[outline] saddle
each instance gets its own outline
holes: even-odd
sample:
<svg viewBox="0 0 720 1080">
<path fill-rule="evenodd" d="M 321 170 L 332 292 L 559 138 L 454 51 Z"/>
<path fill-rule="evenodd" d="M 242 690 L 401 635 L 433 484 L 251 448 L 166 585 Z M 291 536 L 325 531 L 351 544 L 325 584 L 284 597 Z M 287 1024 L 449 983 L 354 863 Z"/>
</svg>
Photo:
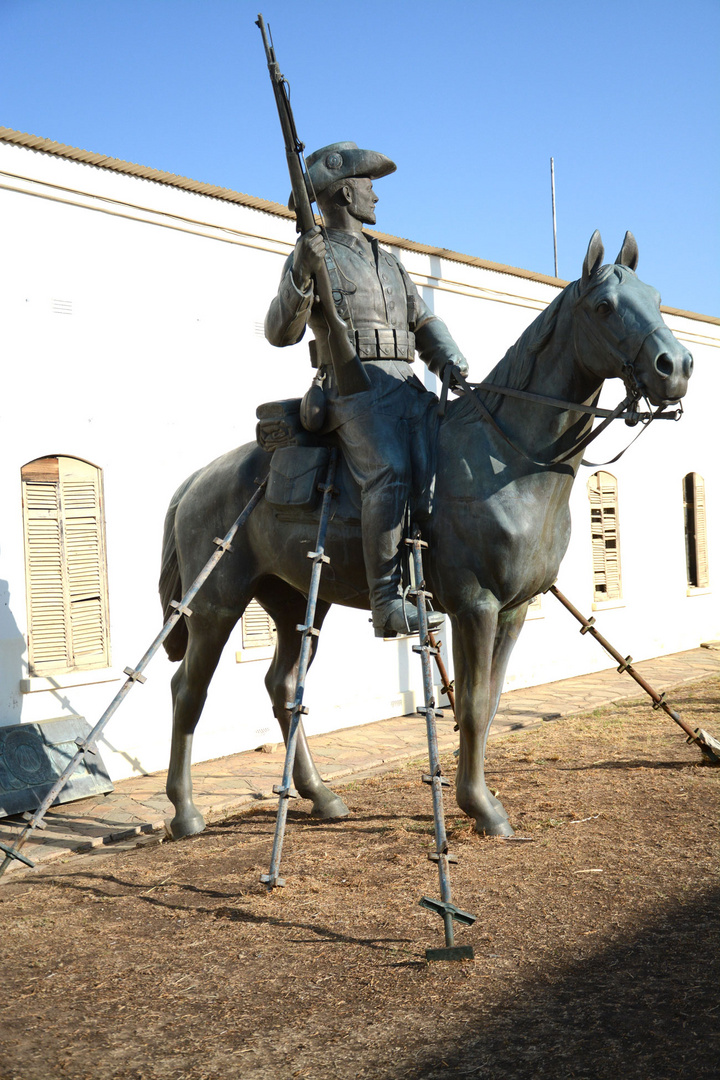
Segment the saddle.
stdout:
<svg viewBox="0 0 720 1080">
<path fill-rule="evenodd" d="M 336 484 L 340 494 L 333 501 L 331 519 L 359 528 L 361 517 L 361 502 L 360 489 L 345 460 L 340 442 L 334 431 L 324 434 L 307 430 L 302 423 L 302 398 L 292 398 L 265 403 L 257 407 L 256 439 L 260 448 L 272 456 L 265 498 L 280 519 L 312 517 L 318 509 L 321 499 L 319 486 L 325 481 L 331 448 L 337 447 L 340 452 Z M 427 518 L 431 512 L 435 473 L 434 452 L 427 456 L 433 461 L 428 468 L 428 475 L 415 478 L 410 509 L 415 519 Z"/>
</svg>

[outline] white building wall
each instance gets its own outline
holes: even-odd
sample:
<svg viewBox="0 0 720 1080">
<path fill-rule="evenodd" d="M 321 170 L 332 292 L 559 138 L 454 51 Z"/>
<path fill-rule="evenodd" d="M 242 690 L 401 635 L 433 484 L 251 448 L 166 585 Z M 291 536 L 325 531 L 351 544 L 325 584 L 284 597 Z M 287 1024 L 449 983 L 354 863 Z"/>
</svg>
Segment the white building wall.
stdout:
<svg viewBox="0 0 720 1080">
<path fill-rule="evenodd" d="M 305 343 L 280 351 L 265 343 L 261 324 L 295 237 L 293 222 L 273 214 L 0 142 L 0 197 L 3 225 L 0 302 L 4 349 L 0 491 L 0 724 L 37 721 L 74 713 L 95 722 L 121 684 L 123 666 L 135 665 L 161 626 L 157 586 L 163 519 L 171 494 L 187 475 L 228 448 L 253 438 L 257 403 L 303 394 L 311 379 Z M 713 323 L 669 315 L 666 321 L 695 354 L 696 367 L 682 423 L 654 425 L 612 470 L 619 480 L 623 603 L 596 614 L 603 634 L 637 659 L 696 646 L 720 631 L 713 591 L 686 595 L 681 479 L 690 470 L 703 474 L 707 487 L 711 587 L 720 571 L 717 464 L 708 450 L 717 390 L 720 329 Z M 20 469 L 28 460 L 53 454 L 82 457 L 104 469 L 113 671 L 56 678 L 57 687 L 28 678 Z M 308 686 L 308 732 L 331 730 L 396 714 L 411 707 L 410 692 L 421 687 L 419 665 L 407 642 L 384 643 L 373 638 L 366 613 L 332 609 Z M 449 326 L 471 362 L 471 377 L 480 380 L 558 290 L 550 284 L 396 248 L 430 306 Z M 239 627 L 225 650 L 197 733 L 195 760 L 217 757 L 281 738 L 262 683 L 267 662 L 237 663 Z M 161 652 L 107 729 L 102 751 L 114 779 L 167 764 L 170 727 L 169 679 L 174 668 Z M 529 619 L 511 662 L 507 687 L 527 686 L 609 666 L 607 658 L 551 596 L 545 596 L 540 617 Z M 558 584 L 588 614 L 592 606 L 588 470 L 582 470 L 572 497 L 574 535 Z M 590 451 L 610 458 L 634 433 L 620 425 Z M 71 301 L 72 314 L 57 314 L 52 301 Z M 620 385 L 607 389 L 608 400 L 617 401 Z"/>
</svg>

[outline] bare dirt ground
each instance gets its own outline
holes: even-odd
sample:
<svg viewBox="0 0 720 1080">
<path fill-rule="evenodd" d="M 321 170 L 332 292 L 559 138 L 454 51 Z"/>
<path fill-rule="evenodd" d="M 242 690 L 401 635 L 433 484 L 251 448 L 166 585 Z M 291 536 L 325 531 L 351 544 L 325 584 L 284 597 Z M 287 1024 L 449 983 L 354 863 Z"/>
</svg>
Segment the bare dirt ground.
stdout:
<svg viewBox="0 0 720 1080">
<path fill-rule="evenodd" d="M 506 1078 L 706 1078 L 720 1076 L 718 948 L 720 944 L 720 769 L 706 766 L 673 724 L 642 701 L 505 737 L 490 744 L 489 772 L 519 834 L 534 842 L 514 843 L 479 838 L 459 814 L 450 791 L 445 801 L 452 848 L 461 861 L 452 871 L 453 902 L 479 917 L 473 928 L 457 930 L 457 942 L 475 946 L 475 962 L 427 965 L 424 948 L 443 945 L 441 920 L 417 905 L 421 895 L 439 896 L 436 867 L 426 859 L 432 844 L 431 793 L 419 780 L 422 762 L 345 786 L 353 818 L 343 823 L 312 823 L 300 808 L 291 814 L 283 862 L 287 886 L 269 896 L 257 878 L 268 866 L 275 814 L 267 807 L 212 826 L 200 837 L 72 859 L 0 886 L 3 995 L 0 1007 L 0 1077 L 4 1080 L 326 1080 L 430 1080 Z M 710 679 L 667 695 L 690 722 L 720 733 L 720 679 Z"/>
</svg>

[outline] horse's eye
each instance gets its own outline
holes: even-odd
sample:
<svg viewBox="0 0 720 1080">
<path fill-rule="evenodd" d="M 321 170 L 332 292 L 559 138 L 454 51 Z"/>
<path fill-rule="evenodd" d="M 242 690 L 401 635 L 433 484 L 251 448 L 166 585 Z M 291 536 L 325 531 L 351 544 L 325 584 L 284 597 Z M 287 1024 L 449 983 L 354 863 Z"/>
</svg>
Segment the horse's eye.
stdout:
<svg viewBox="0 0 720 1080">
<path fill-rule="evenodd" d="M 597 314 L 603 316 L 607 316 L 612 311 L 612 307 L 608 301 L 602 301 L 597 305 L 596 310 Z"/>
</svg>

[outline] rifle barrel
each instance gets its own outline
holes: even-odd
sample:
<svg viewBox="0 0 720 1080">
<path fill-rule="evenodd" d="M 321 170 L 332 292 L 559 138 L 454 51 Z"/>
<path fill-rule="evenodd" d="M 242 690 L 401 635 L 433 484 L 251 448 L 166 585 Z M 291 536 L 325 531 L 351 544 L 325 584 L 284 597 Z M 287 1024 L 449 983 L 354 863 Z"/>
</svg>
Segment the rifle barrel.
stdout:
<svg viewBox="0 0 720 1080">
<path fill-rule="evenodd" d="M 298 137 L 292 110 L 287 92 L 287 82 L 281 74 L 268 29 L 260 13 L 256 22 L 261 32 L 284 140 L 288 168 L 295 207 L 297 231 L 302 234 L 314 228 L 316 224 L 302 161 L 303 144 Z M 316 284 L 328 330 L 328 339 L 339 395 L 344 396 L 370 389 L 370 380 L 348 336 L 347 327 L 336 310 L 327 267 L 323 263 L 316 277 Z"/>
</svg>

